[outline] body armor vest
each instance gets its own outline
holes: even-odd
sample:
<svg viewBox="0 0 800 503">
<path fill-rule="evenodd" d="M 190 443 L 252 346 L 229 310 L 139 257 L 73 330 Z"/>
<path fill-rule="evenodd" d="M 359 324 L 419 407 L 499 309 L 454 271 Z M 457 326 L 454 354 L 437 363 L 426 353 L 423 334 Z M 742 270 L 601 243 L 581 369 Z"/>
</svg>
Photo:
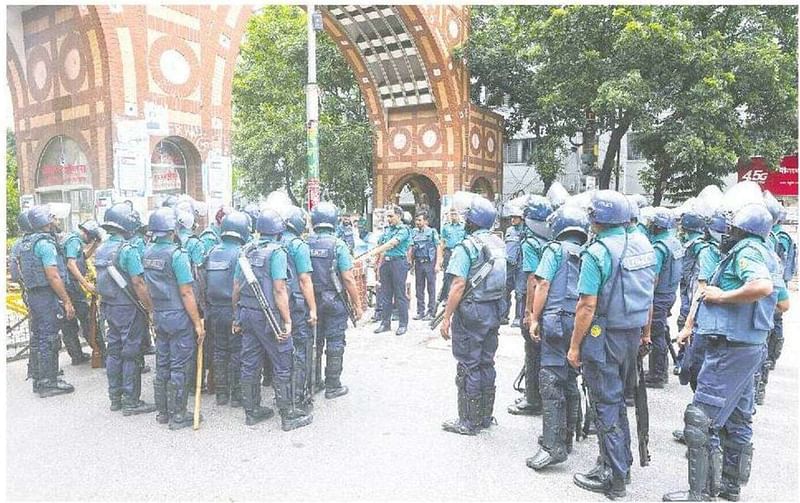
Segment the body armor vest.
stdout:
<svg viewBox="0 0 800 503">
<path fill-rule="evenodd" d="M 522 236 L 520 238 L 519 261 L 515 276 L 515 290 L 518 295 L 527 295 L 527 282 L 529 273 L 524 271 L 524 255 L 523 246 L 526 242 L 531 245 L 537 258 L 541 259 L 542 250 L 547 242 L 538 236 L 530 234 L 532 235 Z"/>
<path fill-rule="evenodd" d="M 797 245 L 790 235 L 785 230 L 780 230 L 776 235 L 776 251 L 783 265 L 783 280 L 788 283 L 795 275 L 797 264 Z M 789 243 L 789 248 L 785 249 L 780 238 L 782 238 Z"/>
<path fill-rule="evenodd" d="M 66 246 L 71 240 L 79 240 L 79 253 L 76 259 L 77 266 L 79 270 L 85 278 L 88 273 L 88 268 L 86 256 L 83 250 L 83 242 L 78 234 L 73 232 L 68 235 L 63 242 L 63 249 L 66 250 Z M 79 283 L 70 274 L 70 282 L 69 286 L 70 293 L 83 293 Z"/>
<path fill-rule="evenodd" d="M 657 247 L 664 253 L 664 261 L 655 286 L 653 303 L 654 307 L 654 315 L 659 314 L 668 315 L 670 309 L 675 302 L 677 294 L 677 290 L 681 281 L 683 274 L 682 266 L 684 253 L 684 249 L 679 241 L 675 236 L 669 235 L 665 239 L 657 241 L 653 243 L 654 248 Z M 693 269 L 697 269 L 698 265 L 697 259 L 695 257 Z"/>
<path fill-rule="evenodd" d="M 208 303 L 213 306 L 219 306 L 230 307 L 232 304 L 232 294 L 235 268 L 240 251 L 240 246 L 226 247 L 221 243 L 216 245 L 210 250 L 205 262 L 206 286 L 206 299 Z"/>
<path fill-rule="evenodd" d="M 34 233 L 28 238 L 24 239 L 20 246 L 19 253 L 20 273 L 26 289 L 28 291 L 40 288 L 51 288 L 46 278 L 44 268 L 40 259 L 35 255 L 34 251 L 36 243 L 43 239 L 52 242 L 56 249 L 56 265 L 58 272 L 65 284 L 69 283 L 64 257 L 55 238 L 50 233 Z"/>
<path fill-rule="evenodd" d="M 95 260 L 95 264 L 97 275 L 96 283 L 98 292 L 101 296 L 102 303 L 112 305 L 134 305 L 131 301 L 114 280 L 109 272 L 109 266 L 114 265 L 126 281 L 130 283 L 130 278 L 118 265 L 117 258 L 120 252 L 124 247 L 130 245 L 124 241 L 108 240 L 99 247 L 96 253 Z"/>
<path fill-rule="evenodd" d="M 283 248 L 280 242 L 268 242 L 266 243 L 261 243 L 251 248 L 246 252 L 246 256 L 250 264 L 256 279 L 269 305 L 274 309 L 276 309 L 275 301 L 273 291 L 273 279 L 271 275 L 270 264 L 272 254 Z M 240 291 L 239 305 L 251 309 L 261 311 L 261 307 L 254 293 L 249 285 L 243 284 Z"/>
<path fill-rule="evenodd" d="M 319 295 L 324 292 L 337 292 L 333 277 L 333 274 L 338 274 L 335 267 L 336 261 L 336 238 L 330 234 L 315 234 L 310 236 L 308 242 L 310 249 L 311 258 L 313 270 L 312 277 L 315 289 L 315 294 Z"/>
<path fill-rule="evenodd" d="M 681 265 L 681 275 L 680 286 L 681 294 L 688 297 L 694 290 L 697 274 L 699 271 L 698 256 L 700 248 L 695 249 L 695 245 L 701 241 L 702 237 L 701 235 L 683 244 L 684 252 Z"/>
<path fill-rule="evenodd" d="M 762 256 L 771 275 L 774 287 L 771 294 L 751 303 L 738 303 L 714 304 L 703 302 L 699 306 L 697 314 L 697 333 L 703 335 L 721 335 L 732 341 L 750 344 L 763 344 L 774 325 L 773 316 L 777 302 L 778 287 L 783 285 L 779 267 L 775 255 L 769 252 L 765 245 L 749 240 L 743 240 L 736 244 L 726 257 L 721 261 L 709 283 L 711 285 L 718 286 L 721 275 L 729 266 L 735 267 L 735 262 L 740 251 L 748 247 L 755 249 Z"/>
<path fill-rule="evenodd" d="M 427 227 L 421 231 L 416 228 L 412 230 L 412 239 L 414 247 L 414 260 L 431 261 L 435 260 L 436 246 L 434 243 L 434 232 L 432 228 Z"/>
<path fill-rule="evenodd" d="M 504 239 L 508 265 L 517 266 L 520 264 L 522 258 L 521 247 L 521 237 L 519 229 L 514 226 L 510 226 L 506 231 Z"/>
<path fill-rule="evenodd" d="M 597 316 L 605 319 L 605 326 L 610 329 L 624 330 L 644 327 L 648 321 L 650 308 L 653 301 L 654 282 L 655 276 L 654 266 L 656 261 L 654 251 L 647 238 L 643 234 L 626 232 L 622 235 L 614 235 L 600 238 L 596 241 L 606 248 L 611 265 L 611 273 L 601 289 L 598 301 Z"/>
<path fill-rule="evenodd" d="M 575 313 L 579 296 L 577 287 L 580 270 L 580 254 L 582 247 L 575 243 L 568 241 L 554 242 L 558 247 L 557 253 L 561 254 L 560 267 L 551 281 L 547 299 L 543 310 L 543 314 Z"/>
<path fill-rule="evenodd" d="M 502 240 L 492 233 L 477 235 L 473 233 L 462 242 L 462 246 L 473 246 L 478 252 L 478 258 L 471 264 L 467 280 L 468 284 L 486 263 L 491 263 L 491 269 L 485 279 L 479 283 L 465 296 L 464 300 L 482 303 L 500 300 L 505 297 L 506 273 L 505 247 Z"/>
<path fill-rule="evenodd" d="M 150 245 L 146 250 L 143 259 L 145 281 L 146 281 L 155 311 L 170 311 L 184 309 L 177 280 L 172 266 L 173 256 L 180 248 L 176 245 L 160 246 L 164 243 Z"/>
</svg>

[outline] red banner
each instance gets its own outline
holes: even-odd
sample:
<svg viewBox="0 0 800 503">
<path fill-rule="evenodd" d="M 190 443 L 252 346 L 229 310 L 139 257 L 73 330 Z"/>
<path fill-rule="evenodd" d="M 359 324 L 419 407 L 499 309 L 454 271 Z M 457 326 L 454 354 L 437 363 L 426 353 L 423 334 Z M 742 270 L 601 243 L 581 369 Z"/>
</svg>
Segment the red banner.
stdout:
<svg viewBox="0 0 800 503">
<path fill-rule="evenodd" d="M 38 185 L 43 187 L 61 185 L 90 185 L 89 173 L 87 165 L 44 165 L 40 167 Z"/>
<path fill-rule="evenodd" d="M 798 197 L 798 157 L 796 153 L 795 155 L 783 157 L 777 170 L 772 170 L 767 167 L 765 160 L 761 157 L 755 157 L 751 158 L 750 163 L 739 168 L 738 175 L 739 181 L 753 181 L 759 184 L 763 190 L 768 190 L 774 195 L 780 197 Z"/>
</svg>

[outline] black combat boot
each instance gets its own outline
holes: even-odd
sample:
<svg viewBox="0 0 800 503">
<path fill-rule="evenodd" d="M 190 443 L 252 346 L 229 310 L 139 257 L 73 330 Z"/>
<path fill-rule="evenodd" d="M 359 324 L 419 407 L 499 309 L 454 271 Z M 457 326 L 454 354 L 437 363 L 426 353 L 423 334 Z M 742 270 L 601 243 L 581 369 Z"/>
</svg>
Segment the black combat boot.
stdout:
<svg viewBox="0 0 800 503">
<path fill-rule="evenodd" d="M 325 377 L 325 399 L 331 399 L 336 398 L 344 395 L 348 393 L 348 388 L 341 384 L 340 378 L 343 368 L 343 361 L 344 347 L 336 349 L 327 349 L 326 354 Z"/>
<path fill-rule="evenodd" d="M 247 382 L 242 384 L 242 402 L 245 412 L 245 422 L 247 426 L 252 426 L 268 419 L 274 415 L 274 411 L 268 407 L 261 406 L 261 392 L 259 383 L 253 383 Z"/>
<path fill-rule="evenodd" d="M 539 391 L 539 387 L 538 364 L 537 366 L 532 342 L 526 337 L 525 345 L 526 351 L 525 374 L 525 387 L 524 396 L 508 407 L 507 411 L 511 414 L 516 415 L 536 416 L 542 414 L 542 403 Z"/>
<path fill-rule="evenodd" d="M 235 369 L 229 366 L 228 371 L 228 378 L 230 385 L 230 406 L 235 408 L 242 407 L 242 388 L 240 382 L 240 368 Z"/>
<path fill-rule="evenodd" d="M 738 501 L 740 497 L 740 489 L 742 485 L 746 485 L 749 480 L 753 453 L 753 447 L 751 442 L 742 446 L 727 440 L 723 440 L 723 453 L 721 457 L 724 461 L 721 472 L 721 482 L 719 490 L 719 497 L 729 501 Z"/>
<path fill-rule="evenodd" d="M 39 361 L 39 347 L 35 337 L 31 336 L 30 341 L 27 372 L 27 379 L 32 379 L 32 390 L 34 393 L 38 393 L 41 377 L 41 373 Z"/>
<path fill-rule="evenodd" d="M 156 410 L 156 405 L 147 403 L 142 400 L 124 396 L 122 399 L 122 411 L 124 416 L 128 416 L 149 413 Z"/>
<path fill-rule="evenodd" d="M 484 429 L 488 428 L 493 424 L 497 424 L 497 420 L 493 415 L 494 401 L 495 403 L 496 387 L 492 386 L 487 388 L 482 389 L 481 393 L 480 416 L 480 421 L 479 428 Z"/>
<path fill-rule="evenodd" d="M 712 423 L 702 409 L 691 404 L 686 409 L 684 416 L 685 425 L 684 436 L 688 450 L 688 468 L 689 490 L 666 493 L 661 500 L 665 501 L 710 501 L 710 496 L 707 489 L 712 485 L 717 485 L 712 481 L 711 458 L 708 446 L 710 428 Z"/>
<path fill-rule="evenodd" d="M 74 392 L 74 387 L 70 384 L 60 379 L 44 379 L 39 382 L 38 393 L 40 398 L 45 398 Z"/>
<path fill-rule="evenodd" d="M 684 431 L 685 430 L 674 430 L 672 433 L 673 439 L 680 443 L 685 444 Z"/>
<path fill-rule="evenodd" d="M 168 424 L 170 415 L 169 413 L 167 387 L 167 383 L 157 378 L 154 380 L 154 399 L 157 412 L 156 419 L 159 424 Z"/>
<path fill-rule="evenodd" d="M 576 384 L 573 380 L 572 386 L 575 388 L 570 389 L 569 384 L 566 391 L 566 436 L 565 441 L 567 454 L 571 453 L 573 449 L 573 444 L 581 417 L 581 396 Z"/>
<path fill-rule="evenodd" d="M 169 430 L 176 430 L 192 426 L 193 420 L 192 414 L 187 411 L 187 406 L 189 394 L 185 388 L 182 394 L 179 393 L 179 389 L 175 383 L 169 382 L 167 385 L 169 403 L 173 406 L 170 409 Z"/>
<path fill-rule="evenodd" d="M 122 410 L 122 397 L 121 392 L 109 392 L 110 405 L 109 410 L 114 412 Z"/>
<path fill-rule="evenodd" d="M 214 387 L 216 394 L 216 405 L 223 406 L 229 403 L 230 396 L 229 375 L 228 366 L 220 359 L 216 359 L 214 362 Z"/>
<path fill-rule="evenodd" d="M 391 324 L 381 323 L 373 332 L 373 333 L 378 334 L 391 331 Z"/>
<path fill-rule="evenodd" d="M 262 379 L 261 384 L 263 387 L 267 387 L 272 386 L 273 382 L 273 368 L 272 361 L 266 356 L 263 363 L 262 372 Z"/>
<path fill-rule="evenodd" d="M 481 409 L 481 397 L 468 398 L 466 394 L 466 374 L 460 365 L 457 369 L 456 382 L 458 393 L 458 418 L 453 420 L 446 421 L 442 423 L 442 428 L 446 431 L 463 435 L 475 436 L 479 431 L 479 425 L 482 418 Z"/>
<path fill-rule="evenodd" d="M 282 430 L 286 432 L 309 425 L 313 420 L 313 415 L 306 413 L 298 408 L 292 403 L 291 386 L 290 381 L 275 381 L 275 401 L 280 413 Z"/>
<path fill-rule="evenodd" d="M 535 470 L 540 470 L 548 466 L 561 463 L 567 459 L 566 444 L 566 412 L 565 400 L 548 399 L 543 401 L 543 432 L 541 445 L 537 453 L 533 457 L 526 459 L 526 465 Z"/>
</svg>

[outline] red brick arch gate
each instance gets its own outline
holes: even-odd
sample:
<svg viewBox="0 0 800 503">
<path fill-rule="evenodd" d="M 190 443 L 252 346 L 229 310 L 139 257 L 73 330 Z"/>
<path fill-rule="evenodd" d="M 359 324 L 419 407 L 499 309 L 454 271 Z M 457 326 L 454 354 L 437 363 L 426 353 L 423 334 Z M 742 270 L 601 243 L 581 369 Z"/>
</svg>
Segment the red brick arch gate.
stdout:
<svg viewBox="0 0 800 503">
<path fill-rule="evenodd" d="M 16 6 L 8 8 L 7 63 L 23 195 L 37 190 L 35 176 L 43 146 L 53 137 L 66 134 L 82 146 L 94 190 L 111 189 L 151 207 L 158 201 L 149 163 L 154 148 L 166 137 L 179 137 L 190 143 L 200 155 L 199 172 L 187 173 L 184 189 L 196 197 L 212 201 L 230 201 L 231 85 L 242 36 L 253 12 L 248 6 Z M 380 205 L 393 199 L 396 182 L 416 173 L 428 177 L 442 194 L 470 188 L 475 179 L 485 180 L 497 194 L 501 188 L 502 117 L 469 103 L 469 76 L 463 62 L 453 57 L 453 50 L 468 37 L 469 15 L 467 6 L 355 6 L 322 6 L 324 28 L 338 45 L 359 82 L 373 127 L 374 203 Z"/>
</svg>

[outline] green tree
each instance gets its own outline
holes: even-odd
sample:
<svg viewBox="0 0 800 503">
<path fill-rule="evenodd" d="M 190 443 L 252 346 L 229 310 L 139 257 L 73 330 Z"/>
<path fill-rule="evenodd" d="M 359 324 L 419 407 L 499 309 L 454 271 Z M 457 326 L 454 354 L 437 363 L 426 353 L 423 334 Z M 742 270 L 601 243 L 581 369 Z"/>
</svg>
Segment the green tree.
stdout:
<svg viewBox="0 0 800 503">
<path fill-rule="evenodd" d="M 734 169 L 736 158 L 757 154 L 778 155 L 797 139 L 796 7 L 633 6 L 488 6 L 473 8 L 471 37 L 463 50 L 475 81 L 474 92 L 484 85 L 491 97 L 508 96 L 512 109 L 506 132 L 514 133 L 524 125 L 561 141 L 549 142 L 552 149 L 585 127 L 588 113 L 596 116 L 596 130 L 611 136 L 599 174 L 599 185 L 607 189 L 622 137 L 629 131 L 641 132 L 638 142 L 651 164 L 642 179 L 659 201 L 662 194 L 682 195 L 696 191 Z"/>
<path fill-rule="evenodd" d="M 306 36 L 306 14 L 299 6 L 266 6 L 249 21 L 239 63 L 233 84 L 234 124 L 233 148 L 235 180 L 245 195 L 252 197 L 285 187 L 292 200 L 300 206 L 304 205 L 307 181 L 305 111 L 305 84 L 307 75 Z M 357 83 L 342 54 L 324 32 L 317 35 L 318 82 L 321 100 L 319 135 L 320 141 L 320 176 L 323 196 L 351 210 L 360 209 L 364 202 L 364 191 L 371 177 L 372 163 L 372 133 L 365 106 Z"/>
<path fill-rule="evenodd" d="M 17 224 L 17 218 L 20 212 L 18 182 L 19 182 L 16 155 L 15 135 L 11 130 L 7 130 L 6 165 L 7 172 L 6 185 L 6 197 L 7 201 L 6 218 L 7 233 L 8 237 L 17 235 L 19 231 Z"/>
</svg>

